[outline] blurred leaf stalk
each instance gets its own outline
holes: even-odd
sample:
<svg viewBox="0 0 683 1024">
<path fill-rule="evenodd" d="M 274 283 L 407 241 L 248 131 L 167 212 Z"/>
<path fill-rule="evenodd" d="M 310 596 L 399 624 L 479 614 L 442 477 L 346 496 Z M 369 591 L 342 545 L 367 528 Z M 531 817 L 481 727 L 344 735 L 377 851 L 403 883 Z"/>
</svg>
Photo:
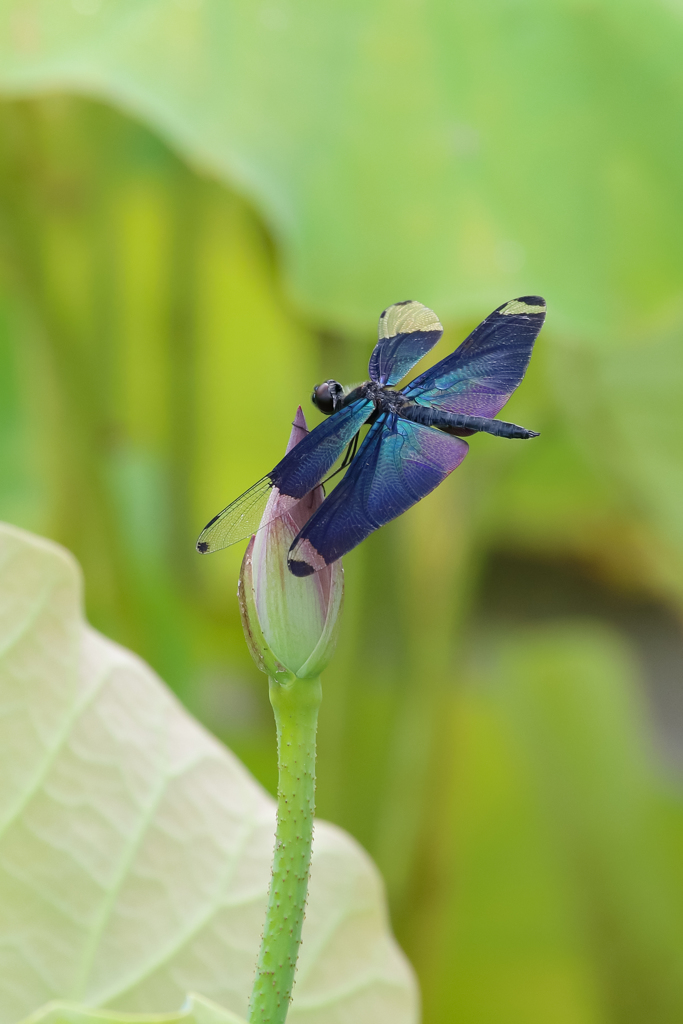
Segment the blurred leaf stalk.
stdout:
<svg viewBox="0 0 683 1024">
<path fill-rule="evenodd" d="M 316 731 L 321 694 L 320 675 L 332 656 L 336 643 L 343 593 L 343 569 L 340 561 L 309 577 L 297 578 L 287 568 L 287 554 L 295 536 L 322 502 L 325 493 L 319 485 L 290 510 L 278 515 L 281 499 L 276 489 L 271 495 L 258 533 L 251 539 L 242 564 L 238 592 L 243 628 L 249 649 L 259 669 L 269 676 L 269 695 L 276 722 L 278 759 L 277 822 L 272 873 L 264 930 L 249 1011 L 250 1024 L 283 1024 L 288 1012 L 296 968 L 308 888 L 315 804 Z M 307 433 L 306 420 L 299 406 L 286 451 L 290 451 Z"/>
</svg>

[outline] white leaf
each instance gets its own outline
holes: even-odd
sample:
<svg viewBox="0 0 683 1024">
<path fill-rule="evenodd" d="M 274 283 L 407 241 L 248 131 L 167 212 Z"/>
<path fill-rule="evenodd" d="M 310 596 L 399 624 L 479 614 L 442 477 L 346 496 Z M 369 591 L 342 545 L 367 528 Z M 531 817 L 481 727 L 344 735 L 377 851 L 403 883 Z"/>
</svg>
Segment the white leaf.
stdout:
<svg viewBox="0 0 683 1024">
<path fill-rule="evenodd" d="M 186 1004 L 179 1012 L 168 1014 L 126 1014 L 113 1011 L 87 1009 L 82 1006 L 60 1002 L 52 1002 L 27 1018 L 20 1024 L 247 1024 L 244 1019 L 208 1000 L 196 995 L 192 995 L 187 998 Z"/>
<path fill-rule="evenodd" d="M 195 991 L 244 1017 L 264 918 L 274 830 L 274 803 L 232 754 L 197 724 L 144 662 L 91 629 L 82 619 L 79 568 L 62 548 L 12 527 L 0 525 L 0 1024 L 11 1024 L 52 1000 L 140 1013 L 166 1013 L 180 1009 L 188 992 Z M 343 831 L 323 822 L 316 824 L 311 887 L 290 1024 L 413 1024 L 418 1016 L 416 987 L 411 970 L 389 932 L 381 882 L 367 855 Z"/>
</svg>

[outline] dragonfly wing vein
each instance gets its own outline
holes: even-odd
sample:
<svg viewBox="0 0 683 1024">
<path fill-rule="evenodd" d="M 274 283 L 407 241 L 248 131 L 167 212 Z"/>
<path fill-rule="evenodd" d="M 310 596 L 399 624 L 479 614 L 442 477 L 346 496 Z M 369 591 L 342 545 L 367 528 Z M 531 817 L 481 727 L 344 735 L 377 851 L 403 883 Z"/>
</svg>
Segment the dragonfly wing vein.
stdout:
<svg viewBox="0 0 683 1024">
<path fill-rule="evenodd" d="M 535 341 L 545 319 L 545 302 L 540 297 L 528 296 L 504 304 L 488 316 L 453 353 L 420 375 L 403 389 L 405 396 L 421 404 L 455 414 L 460 413 L 492 418 L 501 410 L 524 377 Z"/>
<path fill-rule="evenodd" d="M 295 508 L 320 482 L 368 417 L 373 403 L 361 398 L 331 416 L 303 438 L 269 473 L 241 495 L 208 523 L 197 540 L 197 550 L 203 554 L 211 553 L 248 538 L 262 527 Z"/>
<path fill-rule="evenodd" d="M 386 413 L 374 423 L 344 478 L 330 494 L 296 537 L 290 550 L 289 565 L 293 574 L 303 576 L 319 570 L 347 553 L 376 529 L 400 515 L 434 489 L 465 457 L 469 447 L 464 440 Z"/>
<path fill-rule="evenodd" d="M 418 302 L 408 300 L 389 307 L 381 314 L 379 322 L 379 339 L 369 361 L 369 373 L 372 380 L 383 385 L 393 385 L 400 381 L 412 368 L 436 343 L 444 331 L 436 315 L 432 310 Z"/>
<path fill-rule="evenodd" d="M 203 530 L 197 542 L 197 550 L 204 554 L 222 549 L 249 537 L 263 525 L 263 515 L 273 490 L 273 486 L 270 477 L 266 476 L 256 483 L 213 518 Z M 277 513 L 281 515 L 284 508 Z"/>
</svg>

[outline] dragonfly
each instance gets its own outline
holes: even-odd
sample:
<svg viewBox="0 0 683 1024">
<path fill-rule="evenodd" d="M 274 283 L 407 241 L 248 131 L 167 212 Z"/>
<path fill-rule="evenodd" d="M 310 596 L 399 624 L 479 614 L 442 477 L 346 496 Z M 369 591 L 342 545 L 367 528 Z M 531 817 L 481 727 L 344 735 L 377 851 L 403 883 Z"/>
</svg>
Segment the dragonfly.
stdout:
<svg viewBox="0 0 683 1024">
<path fill-rule="evenodd" d="M 312 430 L 267 474 L 210 521 L 197 540 L 197 550 L 205 555 L 246 539 L 271 521 L 295 507 L 314 488 L 325 481 L 336 462 L 344 456 L 339 471 L 347 471 L 293 540 L 288 556 L 288 569 L 298 578 L 314 574 L 349 552 L 374 531 L 402 514 L 440 484 L 466 457 L 469 445 L 464 438 L 480 431 L 505 438 L 530 439 L 539 433 L 496 418 L 524 377 L 536 338 L 544 322 L 547 306 L 540 296 L 525 296 L 508 301 L 492 312 L 454 351 L 399 390 L 394 388 L 438 341 L 444 330 L 433 310 L 410 299 L 388 307 L 379 315 L 379 337 L 369 361 L 369 380 L 348 389 L 332 378 L 314 387 L 312 402 L 327 418 Z M 360 430 L 367 425 L 369 429 L 360 443 Z M 279 501 L 268 503 L 276 489 Z M 274 509 L 269 521 L 267 508 Z"/>
</svg>

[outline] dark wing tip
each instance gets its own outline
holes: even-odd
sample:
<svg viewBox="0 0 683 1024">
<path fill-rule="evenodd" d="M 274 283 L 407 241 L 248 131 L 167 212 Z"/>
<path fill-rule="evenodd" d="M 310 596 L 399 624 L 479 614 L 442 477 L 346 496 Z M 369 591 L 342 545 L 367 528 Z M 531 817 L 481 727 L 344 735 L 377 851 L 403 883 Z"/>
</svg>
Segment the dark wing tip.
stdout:
<svg viewBox="0 0 683 1024">
<path fill-rule="evenodd" d="M 495 311 L 493 315 L 508 316 L 522 315 L 523 316 L 534 316 L 545 317 L 546 311 L 546 307 L 545 300 L 539 296 L 525 296 L 513 299 L 504 304 Z"/>
<path fill-rule="evenodd" d="M 203 554 L 209 552 L 209 546 L 208 542 L 199 540 L 196 545 L 196 548 L 198 552 Z"/>
<path fill-rule="evenodd" d="M 315 573 L 315 568 L 307 563 L 307 562 L 290 558 L 288 561 L 288 567 L 290 572 L 297 577 L 306 577 Z"/>
<path fill-rule="evenodd" d="M 381 312 L 379 319 L 381 320 L 385 318 L 390 309 L 392 309 L 395 307 L 399 307 L 409 305 L 415 302 L 415 300 L 404 300 L 397 302 L 386 308 Z"/>
</svg>

